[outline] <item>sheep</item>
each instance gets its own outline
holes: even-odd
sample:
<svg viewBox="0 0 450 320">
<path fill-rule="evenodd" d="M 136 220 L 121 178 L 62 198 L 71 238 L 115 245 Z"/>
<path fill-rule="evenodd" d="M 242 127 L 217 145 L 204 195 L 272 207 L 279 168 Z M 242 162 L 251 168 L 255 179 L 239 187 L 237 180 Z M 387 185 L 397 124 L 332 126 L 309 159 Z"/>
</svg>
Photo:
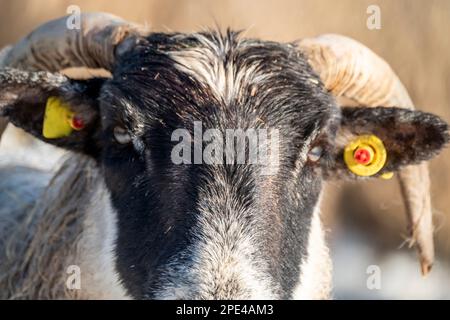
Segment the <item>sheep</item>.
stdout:
<svg viewBox="0 0 450 320">
<path fill-rule="evenodd" d="M 81 30 L 65 30 L 65 18 L 49 22 L 0 55 L 0 115 L 39 139 L 72 152 L 53 177 L 40 177 L 35 190 L 35 198 L 22 210 L 3 209 L 0 224 L 4 240 L 0 247 L 0 291 L 3 298 L 270 299 L 325 299 L 330 297 L 331 264 L 320 219 L 320 205 L 323 183 L 329 179 L 340 178 L 349 179 L 364 178 L 349 169 L 344 160 L 344 151 L 352 140 L 375 134 L 387 151 L 387 161 L 369 177 L 381 177 L 398 170 L 408 210 L 413 240 L 417 240 L 423 274 L 428 273 L 433 261 L 432 232 L 428 172 L 425 162 L 437 154 L 449 140 L 448 125 L 437 116 L 413 110 L 413 105 L 403 85 L 387 64 L 367 48 L 353 40 L 337 35 L 325 35 L 289 44 L 241 38 L 236 32 L 170 33 L 151 33 L 139 26 L 107 14 L 83 14 Z M 275 129 L 280 133 L 279 158 L 274 173 L 265 176 L 261 165 L 229 163 L 222 165 L 172 163 L 170 156 L 174 146 L 171 133 L 180 128 L 193 133 L 195 121 L 200 121 L 203 127 L 222 133 L 227 129 Z M 47 109 L 54 104 L 70 116 L 70 126 L 53 136 L 46 133 Z M 102 68 L 110 71 L 112 77 L 75 80 L 64 76 L 60 71 L 72 67 Z M 66 268 L 75 264 L 83 271 L 80 291 L 66 287 Z M 340 107 L 336 100 L 344 98 L 355 102 L 359 107 Z M 32 169 L 21 169 L 28 175 Z M 11 203 L 1 203 L 7 209 Z"/>
</svg>

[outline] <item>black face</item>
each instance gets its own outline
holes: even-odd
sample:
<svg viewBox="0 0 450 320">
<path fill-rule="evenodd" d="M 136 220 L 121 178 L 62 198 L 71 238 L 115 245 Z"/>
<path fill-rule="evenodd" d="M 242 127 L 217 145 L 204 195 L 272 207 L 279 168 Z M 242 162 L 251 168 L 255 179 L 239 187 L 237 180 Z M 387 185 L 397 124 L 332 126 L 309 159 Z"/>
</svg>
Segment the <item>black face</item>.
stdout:
<svg viewBox="0 0 450 320">
<path fill-rule="evenodd" d="M 28 72 L 10 69 L 0 71 L 0 115 L 44 141 L 94 157 L 103 174 L 117 217 L 116 265 L 123 283 L 134 298 L 290 298 L 299 281 L 300 266 L 313 252 L 307 251 L 314 209 L 317 205 L 323 179 L 334 176 L 358 177 L 343 162 L 343 150 L 354 137 L 374 134 L 383 141 L 388 156 L 385 165 L 374 177 L 396 170 L 402 166 L 429 159 L 439 151 L 449 139 L 446 123 L 435 115 L 397 108 L 338 108 L 308 64 L 294 46 L 253 40 L 239 40 L 233 32 L 224 36 L 208 33 L 191 35 L 179 34 L 154 34 L 140 41 L 117 61 L 111 79 L 71 80 L 59 74 Z M 202 130 L 215 129 L 222 134 L 231 129 L 256 129 L 279 130 L 279 169 L 267 176 L 262 165 L 245 162 L 241 164 L 175 164 L 171 155 L 178 141 L 172 141 L 172 132 L 184 128 L 191 137 L 195 136 L 195 122 L 200 122 Z M 83 129 L 53 138 L 44 137 L 42 132 L 47 101 L 51 97 L 57 97 L 85 122 Z M 208 146 L 204 144 L 198 148 L 202 151 Z"/>
<path fill-rule="evenodd" d="M 333 120 L 337 120 L 338 109 L 319 84 L 319 80 L 292 46 L 250 41 L 239 42 L 231 35 L 225 39 L 231 49 L 226 49 L 213 37 L 204 37 L 222 51 L 223 57 L 211 56 L 211 65 L 217 61 L 227 67 L 233 64 L 235 75 L 231 82 L 237 82 L 240 76 L 247 78 L 239 83 L 239 92 L 229 96 L 212 88 L 198 76 L 183 69 L 169 52 L 202 50 L 202 36 L 182 39 L 176 36 L 155 35 L 120 60 L 113 78 L 103 86 L 101 105 L 103 136 L 100 161 L 108 188 L 119 217 L 117 249 L 117 265 L 126 286 L 134 296 L 154 298 L 161 294 L 165 286 L 181 286 L 176 264 L 196 268 L 192 252 L 201 243 L 216 242 L 218 246 L 236 246 L 236 252 L 222 253 L 236 256 L 247 255 L 250 262 L 265 261 L 255 269 L 273 282 L 274 295 L 289 299 L 299 276 L 299 266 L 305 253 L 312 213 L 319 196 L 322 180 L 320 165 L 326 159 L 329 137 L 334 135 Z M 280 133 L 280 164 L 277 174 L 263 175 L 261 166 L 256 164 L 174 164 L 170 155 L 177 142 L 170 141 L 173 130 L 183 128 L 194 137 L 194 121 L 202 122 L 203 130 L 217 129 L 225 136 L 225 129 L 278 129 Z M 250 236 L 252 248 L 239 249 L 240 243 Z M 308 152 L 312 149 L 323 156 L 315 154 L 308 159 Z M 209 261 L 219 270 L 221 261 Z M 246 283 L 235 284 L 245 292 Z M 196 297 L 206 294 L 193 289 Z M 219 286 L 220 279 L 210 287 Z M 238 281 L 231 276 L 228 282 Z M 199 280 L 191 279 L 194 285 Z"/>
</svg>

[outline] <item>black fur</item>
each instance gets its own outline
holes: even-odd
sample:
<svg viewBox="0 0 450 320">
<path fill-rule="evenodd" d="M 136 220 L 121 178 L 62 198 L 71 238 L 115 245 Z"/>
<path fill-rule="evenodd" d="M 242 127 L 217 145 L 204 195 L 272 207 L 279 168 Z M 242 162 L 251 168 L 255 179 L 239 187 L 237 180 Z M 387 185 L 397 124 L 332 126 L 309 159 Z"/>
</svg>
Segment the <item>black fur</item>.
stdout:
<svg viewBox="0 0 450 320">
<path fill-rule="evenodd" d="M 244 210 L 252 209 L 259 213 L 257 217 L 247 216 L 257 220 L 260 231 L 258 254 L 268 262 L 268 272 L 280 290 L 280 297 L 289 298 L 299 276 L 299 263 L 305 254 L 311 215 L 320 190 L 320 177 L 313 166 L 306 166 L 297 177 L 292 172 L 304 141 L 316 126 L 325 126 L 338 112 L 330 96 L 316 82 L 306 81 L 316 77 L 294 47 L 275 43 L 246 40 L 238 41 L 236 36 L 231 33 L 222 39 L 219 35 L 205 35 L 218 47 L 224 64 L 231 60 L 235 61 L 239 71 L 257 63 L 259 73 L 269 75 L 265 81 L 256 83 L 244 83 L 240 89 L 243 93 L 226 104 L 215 97 L 208 87 L 176 68 L 175 63 L 165 52 L 203 46 L 195 37 L 176 35 L 153 35 L 120 60 L 111 80 L 104 86 L 101 108 L 106 117 L 103 123 L 105 129 L 125 124 L 131 131 L 140 131 L 148 151 L 144 157 L 136 153 L 131 146 L 119 148 L 115 143 L 101 143 L 105 147 L 102 162 L 108 187 L 112 192 L 113 201 L 119 212 L 118 266 L 125 283 L 133 295 L 139 297 L 152 297 L 152 291 L 165 280 L 158 278 L 166 265 L 180 252 L 189 247 L 195 237 L 189 236 L 189 232 L 196 223 L 200 189 L 218 188 L 214 183 L 218 176 L 226 176 Z M 174 144 L 170 142 L 170 133 L 177 128 L 192 129 L 193 121 L 202 121 L 205 128 L 279 128 L 283 137 L 283 156 L 281 171 L 275 177 L 260 178 L 257 166 L 172 165 L 169 154 Z M 266 210 L 266 198 L 278 199 L 272 210 Z M 276 181 L 270 190 L 263 187 L 267 178 Z M 224 204 L 223 212 L 216 212 L 218 220 L 227 211 Z M 250 93 L 253 86 L 257 86 L 257 92 L 253 97 Z M 171 226 L 170 234 L 164 233 Z M 145 128 L 136 129 L 142 123 Z M 216 194 L 226 191 L 217 189 Z M 147 281 L 148 287 L 142 286 Z"/>
</svg>

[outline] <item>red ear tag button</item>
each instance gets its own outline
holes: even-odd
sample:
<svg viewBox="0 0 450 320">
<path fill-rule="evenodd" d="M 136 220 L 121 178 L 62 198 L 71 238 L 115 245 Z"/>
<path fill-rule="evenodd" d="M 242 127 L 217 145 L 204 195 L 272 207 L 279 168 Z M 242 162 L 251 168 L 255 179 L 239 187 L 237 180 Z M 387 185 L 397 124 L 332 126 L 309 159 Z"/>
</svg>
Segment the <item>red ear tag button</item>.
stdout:
<svg viewBox="0 0 450 320">
<path fill-rule="evenodd" d="M 84 129 L 85 125 L 84 120 L 80 117 L 76 115 L 74 115 L 70 120 L 70 126 L 75 130 L 79 131 L 83 129 Z"/>
<path fill-rule="evenodd" d="M 353 156 L 356 162 L 363 165 L 366 165 L 372 161 L 372 153 L 369 149 L 365 148 L 359 148 L 356 150 L 355 151 Z"/>
</svg>

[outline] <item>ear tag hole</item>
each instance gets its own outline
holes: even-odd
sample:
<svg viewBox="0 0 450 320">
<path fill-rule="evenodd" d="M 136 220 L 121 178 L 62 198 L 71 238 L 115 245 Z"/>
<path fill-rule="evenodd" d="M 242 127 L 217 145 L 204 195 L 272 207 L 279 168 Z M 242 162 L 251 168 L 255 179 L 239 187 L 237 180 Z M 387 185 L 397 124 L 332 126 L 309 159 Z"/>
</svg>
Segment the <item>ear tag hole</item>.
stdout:
<svg viewBox="0 0 450 320">
<path fill-rule="evenodd" d="M 350 142 L 346 147 L 344 151 L 344 160 L 350 171 L 359 176 L 372 176 L 379 172 L 385 165 L 387 158 L 387 152 L 382 141 L 374 135 L 363 135 Z M 388 178 L 388 173 L 383 174 L 383 178 Z"/>
</svg>

